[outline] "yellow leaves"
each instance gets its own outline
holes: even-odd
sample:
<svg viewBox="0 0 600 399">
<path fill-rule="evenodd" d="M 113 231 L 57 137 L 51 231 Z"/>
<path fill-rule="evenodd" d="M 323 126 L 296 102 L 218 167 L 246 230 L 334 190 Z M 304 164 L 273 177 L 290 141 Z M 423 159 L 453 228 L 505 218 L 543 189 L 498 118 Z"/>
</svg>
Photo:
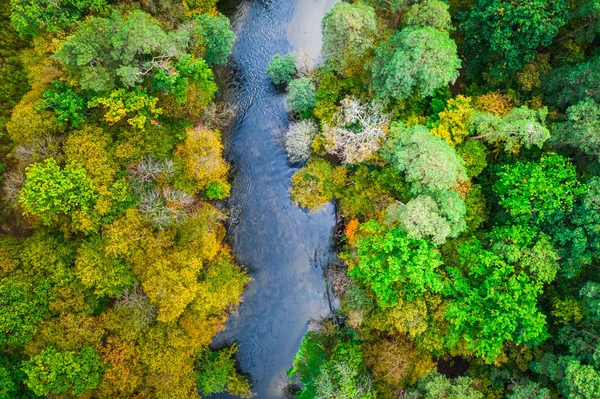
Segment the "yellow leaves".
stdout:
<svg viewBox="0 0 600 399">
<path fill-rule="evenodd" d="M 124 89 L 113 90 L 108 97 L 97 97 L 88 102 L 88 107 L 91 108 L 100 106 L 107 110 L 104 116 L 105 120 L 111 125 L 117 123 L 126 118 L 128 124 L 137 129 L 144 130 L 146 124 L 152 118 L 162 114 L 162 109 L 157 107 L 158 98 L 148 95 L 145 89 L 138 89 L 134 91 L 127 91 Z"/>
<path fill-rule="evenodd" d="M 184 173 L 186 178 L 194 183 L 196 192 L 202 192 L 211 182 L 227 183 L 226 179 L 229 167 L 222 156 L 223 147 L 221 143 L 220 133 L 215 130 L 211 130 L 199 125 L 187 131 L 187 137 L 184 143 L 176 147 L 175 157 L 182 160 L 185 168 Z"/>
<path fill-rule="evenodd" d="M 472 124 L 472 115 L 473 109 L 471 106 L 471 98 L 460 95 L 455 98 L 449 100 L 445 110 L 439 113 L 440 123 L 430 131 L 433 135 L 441 138 L 447 141 L 453 147 L 462 142 L 464 138 L 471 134 Z"/>
<path fill-rule="evenodd" d="M 487 113 L 491 113 L 495 115 L 503 117 L 509 114 L 514 107 L 512 101 L 507 95 L 496 92 L 492 92 L 477 97 L 474 105 L 477 110 Z"/>
</svg>

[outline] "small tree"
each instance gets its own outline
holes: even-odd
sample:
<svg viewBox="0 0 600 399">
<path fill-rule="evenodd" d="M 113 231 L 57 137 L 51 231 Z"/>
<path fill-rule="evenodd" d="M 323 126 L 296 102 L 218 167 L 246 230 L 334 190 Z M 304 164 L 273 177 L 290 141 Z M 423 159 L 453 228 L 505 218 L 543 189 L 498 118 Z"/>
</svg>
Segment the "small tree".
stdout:
<svg viewBox="0 0 600 399">
<path fill-rule="evenodd" d="M 196 378 L 198 389 L 202 394 L 207 396 L 213 394 L 226 392 L 242 398 L 250 398 L 253 396 L 250 384 L 248 380 L 236 370 L 236 362 L 234 356 L 238 349 L 236 345 L 217 351 L 212 351 L 209 349 L 202 350 L 198 355 L 196 363 Z"/>
<path fill-rule="evenodd" d="M 303 120 L 296 122 L 292 122 L 288 130 L 284 136 L 284 142 L 286 151 L 291 162 L 296 163 L 305 161 L 309 159 L 312 153 L 312 143 L 318 131 L 317 125 L 311 120 Z"/>
<path fill-rule="evenodd" d="M 272 58 L 267 68 L 266 73 L 273 81 L 277 85 L 281 84 L 285 84 L 289 83 L 297 72 L 294 56 L 288 55 L 282 56 L 276 53 Z"/>
<path fill-rule="evenodd" d="M 340 156 L 345 163 L 356 163 L 363 162 L 379 149 L 386 134 L 389 117 L 382 112 L 382 108 L 378 103 L 374 102 L 363 104 L 358 99 L 346 98 L 342 102 L 334 120 L 336 126 L 323 129 L 328 152 Z"/>
<path fill-rule="evenodd" d="M 375 294 L 378 304 L 383 307 L 388 307 L 396 305 L 400 299 L 412 300 L 417 297 L 421 297 L 429 292 L 440 292 L 442 281 L 436 269 L 442 265 L 440 254 L 431 242 L 419 239 L 409 238 L 403 230 L 398 228 L 388 229 L 374 221 L 369 221 L 361 226 L 357 243 L 357 259 L 349 270 L 349 275 L 371 289 Z"/>
<path fill-rule="evenodd" d="M 301 117 L 308 117 L 316 104 L 315 87 L 312 81 L 307 76 L 290 81 L 288 89 L 288 95 L 286 101 L 287 106 L 290 111 L 294 113 L 300 114 Z"/>
<path fill-rule="evenodd" d="M 456 238 L 466 227 L 465 219 L 466 211 L 465 203 L 460 198 L 456 192 L 451 190 L 434 192 L 430 195 L 421 195 L 404 204 L 394 204 L 387 209 L 387 223 L 396 223 L 407 233 L 409 238 L 420 239 L 430 238 L 437 245 L 444 243 L 448 237 Z"/>
</svg>

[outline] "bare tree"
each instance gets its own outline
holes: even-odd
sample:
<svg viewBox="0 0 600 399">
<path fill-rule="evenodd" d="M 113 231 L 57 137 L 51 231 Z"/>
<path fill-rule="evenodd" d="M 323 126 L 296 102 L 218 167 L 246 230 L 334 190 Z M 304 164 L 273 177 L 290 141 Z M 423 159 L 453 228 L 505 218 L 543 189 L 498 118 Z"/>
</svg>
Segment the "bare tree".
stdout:
<svg viewBox="0 0 600 399">
<path fill-rule="evenodd" d="M 156 160 L 151 157 L 146 157 L 133 166 L 129 168 L 129 172 L 133 180 L 140 183 L 144 183 L 156 180 L 159 176 L 164 175 L 169 176 L 173 174 L 175 170 L 173 161 L 169 159 L 167 160 Z"/>
<path fill-rule="evenodd" d="M 51 157 L 56 157 L 60 151 L 60 139 L 57 138 L 51 135 L 46 135 L 34 139 L 28 143 L 16 146 L 14 150 L 15 156 L 19 163 L 23 168 L 35 162 L 38 162 Z"/>
<path fill-rule="evenodd" d="M 132 310 L 134 321 L 138 326 L 144 328 L 149 326 L 156 320 L 157 310 L 155 306 L 149 303 L 148 298 L 141 288 L 136 285 L 129 290 L 125 291 L 117 301 L 115 305 L 116 308 L 126 308 Z"/>
<path fill-rule="evenodd" d="M 314 121 L 303 120 L 296 122 L 292 122 L 288 130 L 284 135 L 284 144 L 290 161 L 295 163 L 299 162 L 303 162 L 309 159 L 312 154 L 312 143 L 318 131 L 318 128 Z"/>
<path fill-rule="evenodd" d="M 19 198 L 20 192 L 25 182 L 25 175 L 21 169 L 16 169 L 6 174 L 3 180 L 4 185 L 3 190 L 5 194 L 4 198 L 7 202 L 13 206 L 16 206 Z"/>
<path fill-rule="evenodd" d="M 329 153 L 339 155 L 345 163 L 358 163 L 366 160 L 381 147 L 382 141 L 386 134 L 387 126 L 389 122 L 389 116 L 383 113 L 381 105 L 373 102 L 363 104 L 360 100 L 349 97 L 343 100 L 334 120 L 336 126 L 326 126 L 324 132 L 326 147 Z"/>
</svg>

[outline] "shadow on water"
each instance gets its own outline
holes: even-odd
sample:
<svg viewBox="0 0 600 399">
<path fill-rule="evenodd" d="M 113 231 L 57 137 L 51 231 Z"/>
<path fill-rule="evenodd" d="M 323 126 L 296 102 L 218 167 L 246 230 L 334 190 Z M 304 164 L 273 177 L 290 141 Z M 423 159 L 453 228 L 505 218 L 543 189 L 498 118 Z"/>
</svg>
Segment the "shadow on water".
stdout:
<svg viewBox="0 0 600 399">
<path fill-rule="evenodd" d="M 335 222 L 334 209 L 331 204 L 316 212 L 308 214 L 291 203 L 288 194 L 290 179 L 296 169 L 288 164 L 286 155 L 280 145 L 279 136 L 287 128 L 288 119 L 284 104 L 284 95 L 278 92 L 264 72 L 273 54 L 295 53 L 305 65 L 314 65 L 318 60 L 321 43 L 320 22 L 323 15 L 334 4 L 335 0 L 254 0 L 241 2 L 231 16 L 238 39 L 234 45 L 232 60 L 237 82 L 234 91 L 238 116 L 228 137 L 227 154 L 235 166 L 231 202 L 235 217 L 230 229 L 231 241 L 237 260 L 249 269 L 253 279 L 244 293 L 244 301 L 227 323 L 226 330 L 215 338 L 212 346 L 217 347 L 234 342 L 239 342 L 238 359 L 242 370 L 250 375 L 258 399 L 282 398 L 287 381 L 285 376 L 311 320 L 330 315 L 321 265 L 333 258 L 332 235 Z M 214 395 L 219 398 L 231 398 L 227 395 Z"/>
</svg>

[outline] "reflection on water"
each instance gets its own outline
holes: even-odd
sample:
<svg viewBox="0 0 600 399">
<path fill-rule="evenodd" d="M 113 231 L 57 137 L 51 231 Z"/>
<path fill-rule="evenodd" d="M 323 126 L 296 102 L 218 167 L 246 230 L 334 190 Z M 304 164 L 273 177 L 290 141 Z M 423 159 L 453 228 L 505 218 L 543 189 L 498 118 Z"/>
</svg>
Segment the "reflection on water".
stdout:
<svg viewBox="0 0 600 399">
<path fill-rule="evenodd" d="M 230 159 L 235 165 L 231 205 L 238 210 L 238 223 L 231 227 L 232 243 L 238 261 L 249 268 L 253 278 L 244 295 L 244 301 L 237 314 L 231 316 L 225 331 L 217 336 L 214 342 L 215 346 L 238 341 L 240 348 L 238 356 L 242 370 L 250 374 L 258 399 L 282 398 L 286 371 L 290 366 L 311 318 L 318 318 L 329 314 L 321 266 L 334 256 L 331 246 L 331 238 L 335 220 L 332 204 L 317 212 L 309 214 L 290 203 L 288 194 L 290 178 L 296 169 L 290 166 L 277 138 L 288 124 L 283 95 L 276 92 L 265 72 L 272 54 L 297 53 L 307 65 L 314 65 L 318 60 L 321 43 L 320 22 L 323 15 L 334 4 L 336 0 L 255 0 L 241 3 L 232 18 L 238 38 L 233 50 L 232 61 L 240 82 L 236 91 L 239 114 L 229 138 L 228 152 Z"/>
</svg>

